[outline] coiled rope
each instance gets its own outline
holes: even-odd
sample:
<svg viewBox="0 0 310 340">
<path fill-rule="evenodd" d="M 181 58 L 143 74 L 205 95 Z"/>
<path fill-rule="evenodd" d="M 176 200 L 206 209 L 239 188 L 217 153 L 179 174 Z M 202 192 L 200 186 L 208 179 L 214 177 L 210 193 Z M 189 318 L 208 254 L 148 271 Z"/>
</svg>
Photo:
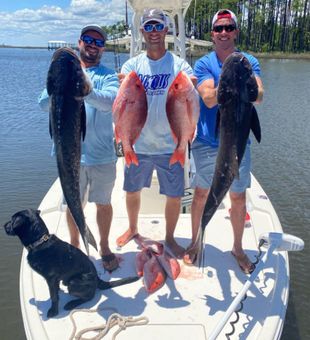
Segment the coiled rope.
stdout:
<svg viewBox="0 0 310 340">
<path fill-rule="evenodd" d="M 113 327 L 117 325 L 119 327 L 116 331 L 112 336 L 112 340 L 115 340 L 117 335 L 122 331 L 126 330 L 127 327 L 129 327 L 145 325 L 149 322 L 148 318 L 143 316 L 135 318 L 131 316 L 126 317 L 121 315 L 116 312 L 110 315 L 105 324 L 87 328 L 80 330 L 77 334 L 77 327 L 73 315 L 78 312 L 91 313 L 97 313 L 103 310 L 111 310 L 115 311 L 115 309 L 111 308 L 97 309 L 80 309 L 72 310 L 69 315 L 73 325 L 73 330 L 69 339 L 70 340 L 98 340 L 104 338 Z M 82 336 L 89 332 L 98 332 L 97 336 L 84 338 Z"/>
</svg>

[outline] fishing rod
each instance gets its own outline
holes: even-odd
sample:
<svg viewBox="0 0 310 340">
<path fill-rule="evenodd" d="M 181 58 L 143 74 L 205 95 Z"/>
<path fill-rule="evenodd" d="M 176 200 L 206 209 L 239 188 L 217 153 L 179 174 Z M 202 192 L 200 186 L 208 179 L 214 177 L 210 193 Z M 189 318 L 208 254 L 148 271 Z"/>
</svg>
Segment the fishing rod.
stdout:
<svg viewBox="0 0 310 340">
<path fill-rule="evenodd" d="M 228 321 L 232 314 L 236 309 L 253 283 L 266 262 L 274 251 L 301 251 L 304 247 L 304 241 L 296 236 L 284 233 L 271 232 L 260 235 L 259 241 L 264 247 L 268 247 L 267 251 L 262 258 L 251 275 L 245 283 L 242 289 L 234 299 L 231 304 L 226 311 L 223 317 L 216 326 L 212 332 L 208 340 L 215 340 L 218 336 Z"/>
</svg>

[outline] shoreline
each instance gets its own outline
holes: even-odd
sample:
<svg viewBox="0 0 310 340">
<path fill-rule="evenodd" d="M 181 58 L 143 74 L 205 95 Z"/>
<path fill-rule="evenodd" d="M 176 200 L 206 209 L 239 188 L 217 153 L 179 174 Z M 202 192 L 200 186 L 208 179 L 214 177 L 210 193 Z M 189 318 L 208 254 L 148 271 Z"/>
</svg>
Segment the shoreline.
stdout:
<svg viewBox="0 0 310 340">
<path fill-rule="evenodd" d="M 263 52 L 265 53 L 260 52 L 246 51 L 249 53 L 258 58 L 265 59 L 287 59 L 310 60 L 310 52 L 293 53 L 279 52 Z M 186 57 L 201 57 L 210 52 L 210 49 L 201 49 L 197 50 L 189 50 Z M 4 48 L 25 49 L 43 49 L 48 50 L 48 47 L 38 46 L 18 46 L 0 45 L 0 48 Z M 117 49 L 117 53 L 129 53 L 129 50 L 124 48 L 118 47 Z M 112 52 L 116 51 L 114 46 L 106 45 L 105 51 Z"/>
</svg>

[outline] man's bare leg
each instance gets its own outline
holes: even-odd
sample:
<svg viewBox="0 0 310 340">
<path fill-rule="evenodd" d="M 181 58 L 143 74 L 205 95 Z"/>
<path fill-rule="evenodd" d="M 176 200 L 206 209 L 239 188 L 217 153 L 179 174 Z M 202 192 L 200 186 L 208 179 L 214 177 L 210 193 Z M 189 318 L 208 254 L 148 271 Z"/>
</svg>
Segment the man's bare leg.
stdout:
<svg viewBox="0 0 310 340">
<path fill-rule="evenodd" d="M 75 222 L 70 211 L 68 207 L 67 206 L 66 213 L 66 217 L 69 231 L 70 237 L 70 244 L 78 248 L 80 248 L 80 234 Z"/>
<path fill-rule="evenodd" d="M 104 268 L 110 272 L 118 268 L 119 264 L 118 260 L 111 251 L 109 247 L 109 235 L 113 214 L 112 204 L 103 205 L 101 204 L 96 204 L 97 208 L 97 224 L 99 229 L 100 239 L 100 252 L 103 262 Z"/>
<path fill-rule="evenodd" d="M 254 270 L 255 266 L 251 262 L 245 253 L 242 246 L 242 239 L 244 231 L 245 218 L 246 214 L 246 196 L 245 192 L 243 193 L 234 193 L 230 192 L 231 206 L 231 210 L 230 217 L 233 230 L 234 237 L 234 241 L 232 249 L 232 253 L 236 259 L 241 269 L 246 273 L 250 273 Z"/>
<path fill-rule="evenodd" d="M 199 230 L 202 216 L 205 205 L 208 195 L 209 190 L 196 187 L 191 207 L 191 212 L 192 234 L 192 240 L 185 253 L 183 259 L 186 264 L 190 265 L 194 264 L 197 258 L 199 250 L 198 237 Z"/>
<path fill-rule="evenodd" d="M 178 258 L 182 258 L 184 254 L 185 249 L 178 244 L 175 240 L 174 235 L 175 230 L 178 220 L 180 212 L 181 202 L 181 198 L 179 197 L 171 197 L 167 196 L 166 199 L 165 215 L 166 221 L 166 236 L 165 240 L 167 245 L 175 256 Z"/>
<path fill-rule="evenodd" d="M 127 211 L 129 222 L 129 227 L 125 232 L 124 234 L 117 238 L 116 242 L 117 246 L 121 247 L 128 243 L 134 236 L 138 234 L 138 216 L 140 208 L 141 198 L 141 191 L 136 191 L 138 192 L 126 192 L 126 203 Z"/>
</svg>

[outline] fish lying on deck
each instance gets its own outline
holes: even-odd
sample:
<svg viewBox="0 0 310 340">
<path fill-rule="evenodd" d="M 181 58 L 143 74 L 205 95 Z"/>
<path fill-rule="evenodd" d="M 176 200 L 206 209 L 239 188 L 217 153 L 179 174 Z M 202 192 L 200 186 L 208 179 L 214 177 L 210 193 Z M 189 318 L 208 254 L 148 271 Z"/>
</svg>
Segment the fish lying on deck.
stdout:
<svg viewBox="0 0 310 340">
<path fill-rule="evenodd" d="M 181 271 L 179 263 L 176 258 L 172 256 L 164 249 L 164 245 L 160 242 L 145 238 L 139 235 L 135 236 L 135 240 L 143 250 L 137 254 L 135 263 L 138 276 L 143 277 L 144 286 L 148 293 L 153 293 L 164 285 L 167 276 L 174 280 L 176 280 Z"/>
<path fill-rule="evenodd" d="M 174 80 L 171 85 L 168 92 L 166 106 L 167 117 L 169 122 L 174 142 L 177 146 L 170 160 L 170 166 L 178 162 L 184 167 L 185 159 L 185 155 L 187 144 L 193 140 L 199 115 L 199 96 L 189 76 L 183 71 L 181 71 Z"/>
<path fill-rule="evenodd" d="M 244 154 L 251 129 L 259 143 L 261 140 L 261 131 L 258 116 L 255 108 L 252 103 L 257 99 L 258 91 L 257 83 L 252 71 L 252 67 L 246 57 L 240 53 L 235 52 L 228 57 L 224 62 L 218 88 L 218 93 L 217 98 L 219 106 L 217 121 L 217 128 L 219 128 L 219 146 L 213 179 L 202 217 L 199 236 L 200 242 L 200 261 L 203 248 L 203 239 L 205 228 L 218 208 L 229 189 L 234 179 L 239 177 L 239 167 Z"/>
<path fill-rule="evenodd" d="M 47 80 L 47 90 L 50 100 L 50 105 L 49 109 L 50 117 L 50 133 L 54 142 L 57 162 L 58 172 L 62 188 L 65 199 L 78 228 L 86 248 L 87 254 L 89 254 L 89 249 L 88 242 L 97 249 L 96 242 L 91 232 L 85 222 L 80 196 L 79 182 L 81 149 L 81 139 L 85 137 L 86 129 L 86 115 L 83 97 L 90 93 L 91 89 L 91 84 L 82 69 L 80 61 L 78 57 L 72 49 L 68 48 L 60 48 L 53 55 L 51 64 L 49 68 Z"/>
<path fill-rule="evenodd" d="M 122 142 L 126 165 L 129 167 L 132 163 L 138 166 L 139 162 L 137 156 L 133 149 L 133 146 L 140 135 L 142 129 L 145 124 L 147 116 L 147 101 L 145 89 L 138 76 L 134 71 L 129 72 L 123 80 L 119 89 L 118 94 L 113 104 L 112 110 L 115 124 L 115 137 L 117 143 Z"/>
</svg>

